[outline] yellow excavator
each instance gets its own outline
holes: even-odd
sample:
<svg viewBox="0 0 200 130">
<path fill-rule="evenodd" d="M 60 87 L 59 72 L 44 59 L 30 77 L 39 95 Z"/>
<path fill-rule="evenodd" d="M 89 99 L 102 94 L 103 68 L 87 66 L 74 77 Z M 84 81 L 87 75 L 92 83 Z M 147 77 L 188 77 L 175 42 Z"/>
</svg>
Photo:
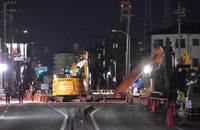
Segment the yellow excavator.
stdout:
<svg viewBox="0 0 200 130">
<path fill-rule="evenodd" d="M 72 69 L 71 67 L 72 72 L 70 74 L 59 76 L 60 75 L 55 75 L 53 80 L 52 89 L 52 95 L 55 96 L 64 96 L 62 97 L 68 96 L 75 97 L 73 96 L 78 96 L 82 94 L 87 91 L 87 90 L 89 86 L 89 76 L 88 59 L 88 53 L 89 52 L 85 51 L 80 55 L 80 57 L 77 61 L 77 62 L 72 64 Z"/>
</svg>

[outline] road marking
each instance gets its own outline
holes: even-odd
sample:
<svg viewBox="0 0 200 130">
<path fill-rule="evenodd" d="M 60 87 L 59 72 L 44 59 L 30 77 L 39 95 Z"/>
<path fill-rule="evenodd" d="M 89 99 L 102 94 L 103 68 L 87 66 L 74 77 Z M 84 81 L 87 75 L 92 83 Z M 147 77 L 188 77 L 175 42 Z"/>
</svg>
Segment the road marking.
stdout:
<svg viewBox="0 0 200 130">
<path fill-rule="evenodd" d="M 69 116 L 60 110 L 53 107 L 49 105 L 52 109 L 64 116 L 64 119 L 61 126 L 60 130 L 65 130 L 66 125 L 67 123 L 68 117 Z"/>
<path fill-rule="evenodd" d="M 99 126 L 98 126 L 96 121 L 95 120 L 93 115 L 102 108 L 102 107 L 95 110 L 91 113 L 90 112 L 90 117 L 95 128 L 95 130 L 100 130 Z"/>
<path fill-rule="evenodd" d="M 5 116 L 5 114 L 4 114 L 0 116 L 0 119 L 3 119 Z"/>
<path fill-rule="evenodd" d="M 178 127 L 174 127 L 178 130 L 183 130 L 185 129 Z"/>
</svg>

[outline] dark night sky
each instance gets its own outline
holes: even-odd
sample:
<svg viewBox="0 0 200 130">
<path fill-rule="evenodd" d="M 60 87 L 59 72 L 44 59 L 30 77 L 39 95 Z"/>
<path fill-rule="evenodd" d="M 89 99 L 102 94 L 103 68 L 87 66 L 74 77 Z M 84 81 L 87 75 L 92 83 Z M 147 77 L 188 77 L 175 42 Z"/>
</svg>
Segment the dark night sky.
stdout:
<svg viewBox="0 0 200 130">
<path fill-rule="evenodd" d="M 31 40 L 42 48 L 39 49 L 42 50 L 45 48 L 48 48 L 48 53 L 68 51 L 72 50 L 72 43 L 79 42 L 83 46 L 93 46 L 88 41 L 95 38 L 103 38 L 107 32 L 111 31 L 112 26 L 120 23 L 120 0 L 17 0 L 17 7 L 23 11 L 17 14 L 17 25 L 26 26 L 30 30 Z M 144 0 L 132 0 L 134 3 L 133 13 L 134 15 L 134 27 L 135 37 L 137 41 L 141 41 L 143 33 L 144 11 Z M 200 0 L 183 0 L 184 4 L 184 7 L 188 9 L 188 15 L 185 21 L 188 22 L 198 22 L 200 14 L 199 6 Z M 163 0 L 152 0 L 152 23 L 154 28 L 159 28 L 161 25 L 163 17 Z M 173 10 L 177 5 L 176 0 L 171 0 L 171 10 L 168 12 L 171 13 L 171 20 L 172 24 L 175 20 L 173 13 L 172 15 Z"/>
</svg>

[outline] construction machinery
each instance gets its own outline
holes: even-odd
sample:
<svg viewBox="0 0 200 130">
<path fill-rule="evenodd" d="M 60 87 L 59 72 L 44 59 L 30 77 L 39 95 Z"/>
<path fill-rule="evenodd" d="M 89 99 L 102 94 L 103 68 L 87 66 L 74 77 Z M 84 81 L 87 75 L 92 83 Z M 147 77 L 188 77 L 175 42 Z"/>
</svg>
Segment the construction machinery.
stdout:
<svg viewBox="0 0 200 130">
<path fill-rule="evenodd" d="M 55 75 L 53 80 L 52 89 L 52 95 L 55 96 L 77 96 L 82 94 L 86 91 L 88 90 L 89 82 L 89 77 L 88 60 L 88 52 L 85 51 L 81 54 L 80 54 L 79 58 L 78 58 L 76 63 L 73 63 L 71 69 L 71 73 L 60 75 Z"/>
<path fill-rule="evenodd" d="M 161 47 L 158 47 L 155 51 L 155 52 L 151 53 L 153 54 L 149 56 L 145 59 L 138 65 L 133 69 L 131 73 L 127 76 L 125 80 L 117 86 L 115 93 L 114 91 L 114 96 L 123 95 L 127 94 L 127 92 L 129 89 L 131 84 L 135 82 L 136 82 L 137 78 L 138 80 L 139 78 L 143 73 L 143 70 L 146 65 L 148 65 L 152 66 L 157 69 L 159 69 L 161 64 L 163 60 L 164 55 L 163 50 Z"/>
</svg>

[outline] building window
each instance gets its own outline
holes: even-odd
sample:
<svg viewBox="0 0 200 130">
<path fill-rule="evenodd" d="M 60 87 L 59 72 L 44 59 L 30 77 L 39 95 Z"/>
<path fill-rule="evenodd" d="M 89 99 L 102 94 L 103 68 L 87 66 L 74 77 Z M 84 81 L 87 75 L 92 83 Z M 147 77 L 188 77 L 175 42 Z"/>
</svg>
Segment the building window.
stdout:
<svg viewBox="0 0 200 130">
<path fill-rule="evenodd" d="M 180 39 L 180 48 L 186 48 L 186 46 L 185 39 Z M 179 39 L 176 39 L 175 47 L 178 48 L 179 48 Z"/>
<path fill-rule="evenodd" d="M 198 67 L 199 65 L 199 59 L 194 59 L 196 58 L 192 59 L 192 66 L 194 67 Z"/>
<path fill-rule="evenodd" d="M 192 45 L 195 46 L 199 46 L 199 39 L 192 39 Z"/>
<path fill-rule="evenodd" d="M 158 46 L 163 47 L 164 46 L 163 39 L 155 39 L 154 42 L 154 48 L 157 48 Z"/>
<path fill-rule="evenodd" d="M 118 48 L 118 43 L 113 43 L 113 48 Z"/>
</svg>

